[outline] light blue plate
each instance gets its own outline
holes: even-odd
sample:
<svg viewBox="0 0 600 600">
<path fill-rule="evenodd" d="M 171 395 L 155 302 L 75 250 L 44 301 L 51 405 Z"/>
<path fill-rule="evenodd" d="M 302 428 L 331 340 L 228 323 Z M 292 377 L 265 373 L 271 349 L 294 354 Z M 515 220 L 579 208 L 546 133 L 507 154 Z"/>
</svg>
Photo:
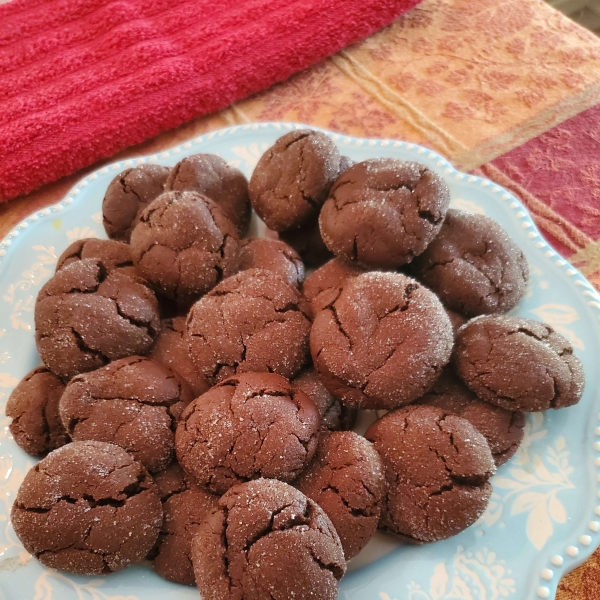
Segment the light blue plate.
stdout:
<svg viewBox="0 0 600 600">
<path fill-rule="evenodd" d="M 600 354 L 600 298 L 589 283 L 543 240 L 524 207 L 510 193 L 490 181 L 457 172 L 445 159 L 425 148 L 398 141 L 357 139 L 329 133 L 342 152 L 357 161 L 382 155 L 422 162 L 443 176 L 451 189 L 453 206 L 492 217 L 504 227 L 527 255 L 531 271 L 530 285 L 515 314 L 548 322 L 571 341 L 586 370 L 587 382 L 584 397 L 576 407 L 528 417 L 525 440 L 516 456 L 493 477 L 494 493 L 489 508 L 477 524 L 452 539 L 426 546 L 403 546 L 383 536 L 376 538 L 351 565 L 352 571 L 341 581 L 341 599 L 406 600 L 479 600 L 553 598 L 560 576 L 585 560 L 600 543 L 600 383 L 598 361 Z M 259 157 L 277 138 L 298 125 L 280 123 L 237 126 L 207 134 L 161 154 L 119 162 L 96 171 L 78 183 L 61 203 L 32 215 L 16 227 L 0 245 L 0 402 L 2 406 L 19 379 L 39 363 L 33 335 L 33 308 L 37 292 L 53 272 L 57 257 L 73 240 L 85 237 L 104 237 L 100 204 L 109 181 L 123 169 L 146 162 L 173 165 L 186 155 L 201 152 L 217 153 L 249 176 Z M 103 578 L 67 577 L 30 559 L 16 538 L 9 521 L 10 508 L 21 481 L 34 461 L 13 442 L 2 408 L 0 436 L 0 600 L 182 600 L 198 598 L 196 590 L 165 582 L 143 564 Z"/>
</svg>

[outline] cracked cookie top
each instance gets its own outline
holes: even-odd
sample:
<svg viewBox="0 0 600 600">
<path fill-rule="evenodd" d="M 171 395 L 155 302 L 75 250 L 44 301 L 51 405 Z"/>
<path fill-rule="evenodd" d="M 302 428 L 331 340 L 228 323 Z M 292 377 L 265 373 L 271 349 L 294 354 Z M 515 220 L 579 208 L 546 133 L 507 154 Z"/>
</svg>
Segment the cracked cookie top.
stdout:
<svg viewBox="0 0 600 600">
<path fill-rule="evenodd" d="M 427 248 L 410 266 L 415 276 L 435 292 L 446 306 L 468 316 L 510 311 L 518 303 L 525 291 L 529 276 L 528 266 L 525 256 L 508 234 L 498 223 L 486 216 L 450 209 L 438 235 Z"/>
<path fill-rule="evenodd" d="M 469 421 L 486 438 L 497 466 L 505 463 L 514 455 L 522 441 L 524 434 L 525 416 L 523 412 L 504 409 L 479 399 L 453 372 L 450 368 L 446 368 L 434 385 L 430 392 L 418 400 L 416 404 L 424 404 L 442 409 L 447 413 L 459 416 Z"/>
<path fill-rule="evenodd" d="M 165 187 L 165 191 L 193 191 L 208 197 L 221 207 L 225 215 L 230 219 L 237 229 L 239 235 L 243 236 L 247 232 L 251 216 L 251 207 L 248 194 L 248 182 L 241 171 L 230 165 L 223 159 L 217 155 L 200 153 L 186 157 L 174 166 L 167 180 Z"/>
<path fill-rule="evenodd" d="M 340 154 L 335 144 L 323 133 L 311 130 L 295 130 L 281 137 L 263 154 L 255 168 L 249 183 L 249 193 L 253 208 L 270 229 L 277 231 L 283 231 L 299 227 L 319 212 L 340 169 Z"/>
<path fill-rule="evenodd" d="M 148 355 L 152 359 L 174 371 L 189 385 L 195 398 L 207 391 L 211 386 L 204 375 L 197 370 L 190 356 L 187 341 L 185 337 L 186 327 L 186 317 L 181 316 L 170 319 L 162 319 L 161 328 Z"/>
<path fill-rule="evenodd" d="M 59 401 L 65 387 L 62 381 L 45 367 L 38 367 L 29 372 L 19 383 L 12 392 L 6 404 L 6 416 L 12 419 L 10 430 L 17 444 L 27 452 L 35 456 L 42 456 L 68 442 L 69 438 L 59 416 Z"/>
<path fill-rule="evenodd" d="M 177 428 L 175 440 L 177 457 L 183 468 L 201 484 L 218 494 L 222 494 L 236 484 L 261 477 L 269 477 L 291 482 L 308 465 L 315 452 L 320 424 L 319 414 L 313 401 L 304 393 L 294 389 L 284 377 L 268 373 L 245 373 L 227 379 L 198 398 L 187 407 Z"/>
<path fill-rule="evenodd" d="M 88 441 L 71 443 L 52 452 L 28 472 L 19 490 L 11 511 L 11 520 L 16 533 L 26 550 L 46 566 L 67 572 L 85 575 L 100 575 L 120 570 L 144 558 L 156 541 L 162 521 L 162 508 L 155 484 L 145 468 L 120 447 L 100 442 Z"/>
<path fill-rule="evenodd" d="M 489 478 L 495 473 L 495 465 L 488 445 L 484 437 L 466 420 L 431 406 L 412 406 L 390 412 L 370 426 L 364 436 L 374 444 L 383 462 L 387 484 L 387 492 L 379 526 L 387 532 L 395 534 L 407 541 L 422 543 L 438 541 L 457 534 L 474 523 L 486 509 L 492 490 Z"/>
<path fill-rule="evenodd" d="M 442 305 L 434 294 L 414 280 L 398 273 L 369 272 L 345 281 L 338 299 L 315 316 L 310 335 L 310 347 L 315 368 L 327 389 L 344 404 L 352 407 L 389 409 L 411 403 L 428 391 L 450 358 L 454 337 L 449 319 Z"/>
<path fill-rule="evenodd" d="M 353 408 L 344 406 L 326 388 L 313 368 L 307 368 L 291 381 L 292 386 L 308 395 L 315 404 L 320 415 L 321 419 L 321 430 L 326 431 L 349 430 L 354 426 L 357 416 L 357 410 Z"/>
<path fill-rule="evenodd" d="M 335 600 L 338 596 L 338 583 L 347 569 L 339 538 L 329 518 L 316 503 L 294 488 L 280 481 L 260 479 L 231 488 L 219 501 L 219 508 L 204 521 L 192 543 L 192 556 L 198 589 L 205 600 L 240 600 L 269 598 L 273 600 L 308 599 Z"/>
<path fill-rule="evenodd" d="M 254 238 L 242 241 L 239 259 L 239 270 L 241 271 L 253 268 L 265 269 L 274 273 L 295 287 L 299 287 L 304 280 L 304 265 L 296 251 L 288 245 L 282 241 L 262 238 Z"/>
<path fill-rule="evenodd" d="M 125 242 L 129 242 L 132 231 L 146 206 L 162 193 L 171 168 L 153 164 L 144 164 L 124 171 L 115 177 L 108 186 L 102 205 L 103 221 L 105 230 L 109 238 Z"/>
<path fill-rule="evenodd" d="M 336 180 L 320 213 L 320 229 L 325 244 L 334 254 L 356 262 L 366 267 L 383 268 L 394 268 L 411 262 L 415 256 L 421 254 L 438 233 L 442 225 L 450 200 L 449 190 L 442 178 L 422 164 L 389 158 L 364 160 L 347 170 Z"/>
<path fill-rule="evenodd" d="M 218 497 L 194 482 L 177 463 L 172 463 L 166 470 L 155 475 L 154 479 L 159 491 L 163 505 L 164 518 L 158 540 L 150 555 L 154 570 L 161 576 L 170 581 L 186 585 L 195 585 L 195 580 L 191 557 L 191 542 L 204 518 L 217 507 Z"/>
<path fill-rule="evenodd" d="M 139 276 L 133 264 L 133 258 L 129 244 L 114 240 L 105 240 L 94 238 L 84 238 L 76 241 L 69 245 L 65 251 L 59 257 L 57 262 L 56 271 L 69 264 L 85 259 L 95 259 L 102 263 L 107 273 L 118 269 L 127 274 Z"/>
<path fill-rule="evenodd" d="M 135 354 L 145 354 L 149 349 L 159 329 L 158 303 L 154 294 L 144 279 L 116 270 L 109 273 L 100 260 L 94 259 L 83 259 L 64 266 L 43 286 L 38 295 L 35 307 L 36 344 L 41 358 L 45 365 L 59 377 L 67 379 L 77 374 L 99 368 L 110 361 Z"/>
<path fill-rule="evenodd" d="M 131 244 L 135 265 L 160 294 L 176 301 L 179 306 L 185 308 L 225 278 L 234 273 L 238 267 L 239 238 L 234 225 L 217 204 L 205 196 L 189 191 L 175 191 L 164 193 L 149 205 L 143 213 L 131 236 Z"/>
<path fill-rule="evenodd" d="M 571 406 L 579 401 L 583 393 L 585 378 L 581 361 L 574 355 L 572 346 L 562 335 L 545 323 L 516 317 L 491 315 L 476 317 L 458 330 L 453 360 L 458 374 L 470 389 L 482 399 L 508 410 L 536 411 Z"/>
<path fill-rule="evenodd" d="M 148 358 L 133 356 L 113 362 L 101 369 L 74 377 L 67 386 L 60 400 L 59 409 L 64 426 L 74 441 L 94 440 L 116 444 L 129 452 L 151 472 L 161 471 L 172 461 L 174 453 L 174 433 L 177 419 L 192 399 L 190 388 L 165 367 Z"/>
<path fill-rule="evenodd" d="M 199 370 L 212 385 L 236 373 L 253 371 L 276 373 L 291 379 L 301 370 L 307 360 L 310 325 L 307 305 L 298 290 L 274 274 L 261 269 L 248 269 L 225 280 L 197 302 L 191 309 L 187 318 L 187 338 L 192 359 Z"/>
<path fill-rule="evenodd" d="M 340 538 L 343 547 L 345 559 L 349 560 L 358 554 L 376 532 L 381 511 L 386 486 L 382 462 L 372 444 L 363 437 L 351 431 L 339 431 L 321 435 L 314 459 L 309 467 L 305 470 L 293 485 L 318 504 L 330 518 Z"/>
</svg>

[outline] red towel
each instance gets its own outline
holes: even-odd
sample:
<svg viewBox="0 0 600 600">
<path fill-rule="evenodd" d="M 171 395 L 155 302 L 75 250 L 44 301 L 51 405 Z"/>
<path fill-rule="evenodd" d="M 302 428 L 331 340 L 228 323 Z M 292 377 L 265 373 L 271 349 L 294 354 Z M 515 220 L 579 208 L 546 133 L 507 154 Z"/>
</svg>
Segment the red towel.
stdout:
<svg viewBox="0 0 600 600">
<path fill-rule="evenodd" d="M 0 6 L 0 201 L 14 197 L 56 179 L 193 118 L 214 111 L 273 84 L 385 26 L 420 0 L 18 0 Z"/>
</svg>

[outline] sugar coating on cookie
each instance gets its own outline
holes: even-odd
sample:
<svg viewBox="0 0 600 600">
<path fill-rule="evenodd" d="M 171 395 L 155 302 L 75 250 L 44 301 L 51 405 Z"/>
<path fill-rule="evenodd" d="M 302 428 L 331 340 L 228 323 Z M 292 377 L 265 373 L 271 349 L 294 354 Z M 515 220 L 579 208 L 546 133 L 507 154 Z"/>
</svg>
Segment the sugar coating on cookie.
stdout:
<svg viewBox="0 0 600 600">
<path fill-rule="evenodd" d="M 154 482 L 144 467 L 119 446 L 100 442 L 88 441 L 68 444 L 52 452 L 28 472 L 19 490 L 11 511 L 11 522 L 18 537 L 25 549 L 47 567 L 82 575 L 100 575 L 120 570 L 144 558 L 156 542 L 163 516 L 161 503 Z"/>
<path fill-rule="evenodd" d="M 330 518 L 340 538 L 344 551 L 345 559 L 349 560 L 358 554 L 376 532 L 381 512 L 386 486 L 383 465 L 379 456 L 372 444 L 363 437 L 351 431 L 338 431 L 325 434 L 321 436 L 313 462 L 294 483 L 296 487 L 319 505 Z"/>
<path fill-rule="evenodd" d="M 146 357 L 132 356 L 111 363 L 101 369 L 74 377 L 66 387 L 59 404 L 61 419 L 73 441 L 93 440 L 112 443 L 124 448 L 151 472 L 161 471 L 170 463 L 174 455 L 174 433 L 177 419 L 192 399 L 191 390 L 167 368 Z"/>
<path fill-rule="evenodd" d="M 389 533 L 396 534 L 404 540 L 419 543 L 432 542 L 448 538 L 459 533 L 474 523 L 486 509 L 492 490 L 489 478 L 496 472 L 493 458 L 485 438 L 466 420 L 431 406 L 412 406 L 390 412 L 370 426 L 364 436 L 374 444 L 383 462 L 387 484 L 387 492 L 379 527 Z"/>
<path fill-rule="evenodd" d="M 207 391 L 211 386 L 207 379 L 196 368 L 190 356 L 187 341 L 185 337 L 186 327 L 186 317 L 180 316 L 169 319 L 162 319 L 161 328 L 148 355 L 152 359 L 174 371 L 189 385 L 195 398 Z"/>
<path fill-rule="evenodd" d="M 230 165 L 223 159 L 217 155 L 200 153 L 186 157 L 174 166 L 165 185 L 165 191 L 193 191 L 208 197 L 221 207 L 228 218 L 233 222 L 240 236 L 246 235 L 251 216 L 251 207 L 248 194 L 248 183 L 246 178 L 240 170 Z"/>
<path fill-rule="evenodd" d="M 292 285 L 299 287 L 304 280 L 304 265 L 298 253 L 291 247 L 282 241 L 278 240 L 259 238 L 255 238 L 242 241 L 239 257 L 239 271 L 255 268 L 263 269 L 273 272 Z"/>
<path fill-rule="evenodd" d="M 149 349 L 158 331 L 160 324 L 156 297 L 144 279 L 116 270 L 109 273 L 98 259 L 83 259 L 63 267 L 43 286 L 38 295 L 34 311 L 37 348 L 45 365 L 59 377 L 70 378 L 79 373 L 94 370 L 113 360 L 136 354 L 145 354 Z"/>
<path fill-rule="evenodd" d="M 583 394 L 585 377 L 582 364 L 567 339 L 547 324 L 519 317 L 486 315 L 471 320 L 457 331 L 456 344 L 453 360 L 457 373 L 469 388 L 482 399 L 508 410 L 541 411 L 551 408 L 563 408 L 577 403 Z"/>
<path fill-rule="evenodd" d="M 270 373 L 244 373 L 227 379 L 198 398 L 185 410 L 177 429 L 175 441 L 178 462 L 200 484 L 220 495 L 234 485 L 261 477 L 269 477 L 291 482 L 308 464 L 315 453 L 320 425 L 320 416 L 314 403 L 306 394 L 293 388 L 286 378 Z"/>
<path fill-rule="evenodd" d="M 163 522 L 157 542 L 150 555 L 154 571 L 167 580 L 186 585 L 195 585 L 195 579 L 191 557 L 191 543 L 200 525 L 207 515 L 218 507 L 218 497 L 195 483 L 191 477 L 187 475 L 177 463 L 172 463 L 167 469 L 155 475 L 154 479 L 162 501 L 164 515 Z"/>
<path fill-rule="evenodd" d="M 326 246 L 337 256 L 342 256 L 369 268 L 394 268 L 411 262 L 415 256 L 421 254 L 438 233 L 442 225 L 450 200 L 450 195 L 447 185 L 441 177 L 422 164 L 389 158 L 380 158 L 363 161 L 349 168 L 336 180 L 319 216 L 321 233 Z"/>
<path fill-rule="evenodd" d="M 369 272 L 346 281 L 337 300 L 315 316 L 310 335 L 310 345 L 314 366 L 326 388 L 345 405 L 361 408 L 374 408 L 389 409 L 411 403 L 428 391 L 450 358 L 454 337 L 449 319 L 440 302 L 434 294 L 414 280 L 398 273 Z"/>
<path fill-rule="evenodd" d="M 65 387 L 64 383 L 55 375 L 44 367 L 37 367 L 28 373 L 18 384 L 10 395 L 6 405 L 6 416 L 12 419 L 9 427 L 16 443 L 24 450 L 33 456 L 44 456 L 49 452 L 64 445 L 69 441 L 69 437 L 63 425 L 59 415 L 59 401 Z"/>
<path fill-rule="evenodd" d="M 486 438 L 497 466 L 505 463 L 514 455 L 522 441 L 524 436 L 525 416 L 523 412 L 504 409 L 479 399 L 454 373 L 451 368 L 446 368 L 434 385 L 430 392 L 418 400 L 416 404 L 423 404 L 439 408 L 450 414 L 454 414 L 469 421 Z"/>
<path fill-rule="evenodd" d="M 317 214 L 339 172 L 340 164 L 340 152 L 328 136 L 323 133 L 311 130 L 295 130 L 279 138 L 272 147 L 265 152 L 256 165 L 249 184 L 250 198 L 253 208 L 270 229 L 274 231 L 283 231 L 301 226 L 313 216 Z"/>
<path fill-rule="evenodd" d="M 349 430 L 354 426 L 357 416 L 357 409 L 345 406 L 330 393 L 321 381 L 319 376 L 313 368 L 308 368 L 303 371 L 291 381 L 292 386 L 308 395 L 315 404 L 319 412 L 321 419 L 321 430 L 326 431 Z"/>
<path fill-rule="evenodd" d="M 308 353 L 308 339 L 310 328 L 307 303 L 296 289 L 273 273 L 258 269 L 249 269 L 225 280 L 195 304 L 190 310 L 187 320 L 187 338 L 192 359 L 198 370 L 213 384 L 239 372 L 273 372 L 292 379 L 305 364 Z"/>
<path fill-rule="evenodd" d="M 179 306 L 185 308 L 216 285 L 224 278 L 236 272 L 238 265 L 239 239 L 234 225 L 221 208 L 209 198 L 190 191 L 174 191 L 164 193 L 146 208 L 131 236 L 131 246 L 136 267 L 161 295 L 176 301 Z"/>
<path fill-rule="evenodd" d="M 56 271 L 69 264 L 85 259 L 97 259 L 105 268 L 108 273 L 118 269 L 128 274 L 138 275 L 133 264 L 133 260 L 129 244 L 114 240 L 106 240 L 94 238 L 84 238 L 73 242 L 67 248 L 59 257 L 57 262 Z"/>
<path fill-rule="evenodd" d="M 437 294 L 446 306 L 468 316 L 506 312 L 514 308 L 525 292 L 529 276 L 529 270 L 525 256 L 508 234 L 497 222 L 486 216 L 450 209 L 437 236 L 422 254 L 413 261 L 411 269 L 415 276 Z"/>
<path fill-rule="evenodd" d="M 170 168 L 154 164 L 143 164 L 136 167 L 127 169 L 116 176 L 108 186 L 102 205 L 103 222 L 105 230 L 109 238 L 125 242 L 129 242 L 132 231 L 146 206 L 162 193 L 169 174 Z"/>
<path fill-rule="evenodd" d="M 198 589 L 205 600 L 242 600 L 246 598 L 262 598 L 307 600 L 317 598 L 321 600 L 335 600 L 338 596 L 338 583 L 347 569 L 339 538 L 330 520 L 319 506 L 296 489 L 280 481 L 261 479 L 231 488 L 219 501 L 219 508 L 204 521 L 192 543 L 192 556 Z"/>
</svg>

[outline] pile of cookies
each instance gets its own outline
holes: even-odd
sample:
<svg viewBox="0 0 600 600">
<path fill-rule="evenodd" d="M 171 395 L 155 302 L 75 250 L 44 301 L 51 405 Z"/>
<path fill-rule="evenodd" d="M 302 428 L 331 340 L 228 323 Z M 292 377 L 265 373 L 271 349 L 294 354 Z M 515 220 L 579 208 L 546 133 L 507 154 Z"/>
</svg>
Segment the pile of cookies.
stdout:
<svg viewBox="0 0 600 600">
<path fill-rule="evenodd" d="M 335 598 L 347 562 L 361 551 L 378 529 L 410 543 L 427 543 L 448 538 L 473 524 L 483 514 L 491 495 L 490 476 L 515 453 L 523 437 L 524 412 L 571 406 L 581 398 L 584 382 L 582 367 L 568 341 L 546 324 L 503 314 L 515 307 L 525 292 L 529 273 L 524 255 L 499 225 L 487 217 L 449 209 L 450 193 L 443 179 L 424 165 L 385 157 L 353 164 L 324 133 L 299 129 L 280 138 L 260 159 L 248 184 L 242 173 L 214 154 L 187 156 L 172 169 L 146 163 L 121 173 L 109 185 L 102 206 L 108 240 L 87 239 L 74 242 L 59 258 L 55 274 L 41 289 L 35 307 L 36 342 L 44 365 L 29 373 L 13 391 L 6 408 L 15 441 L 28 453 L 44 458 L 27 474 L 12 509 L 12 524 L 24 547 L 45 565 L 77 574 L 107 574 L 146 558 L 166 580 L 198 586 L 203 599 Z M 271 231 L 264 239 L 245 239 L 253 208 Z M 375 411 L 364 437 L 352 431 L 359 411 Z M 318 268 L 305 280 L 305 266 Z"/>
</svg>

